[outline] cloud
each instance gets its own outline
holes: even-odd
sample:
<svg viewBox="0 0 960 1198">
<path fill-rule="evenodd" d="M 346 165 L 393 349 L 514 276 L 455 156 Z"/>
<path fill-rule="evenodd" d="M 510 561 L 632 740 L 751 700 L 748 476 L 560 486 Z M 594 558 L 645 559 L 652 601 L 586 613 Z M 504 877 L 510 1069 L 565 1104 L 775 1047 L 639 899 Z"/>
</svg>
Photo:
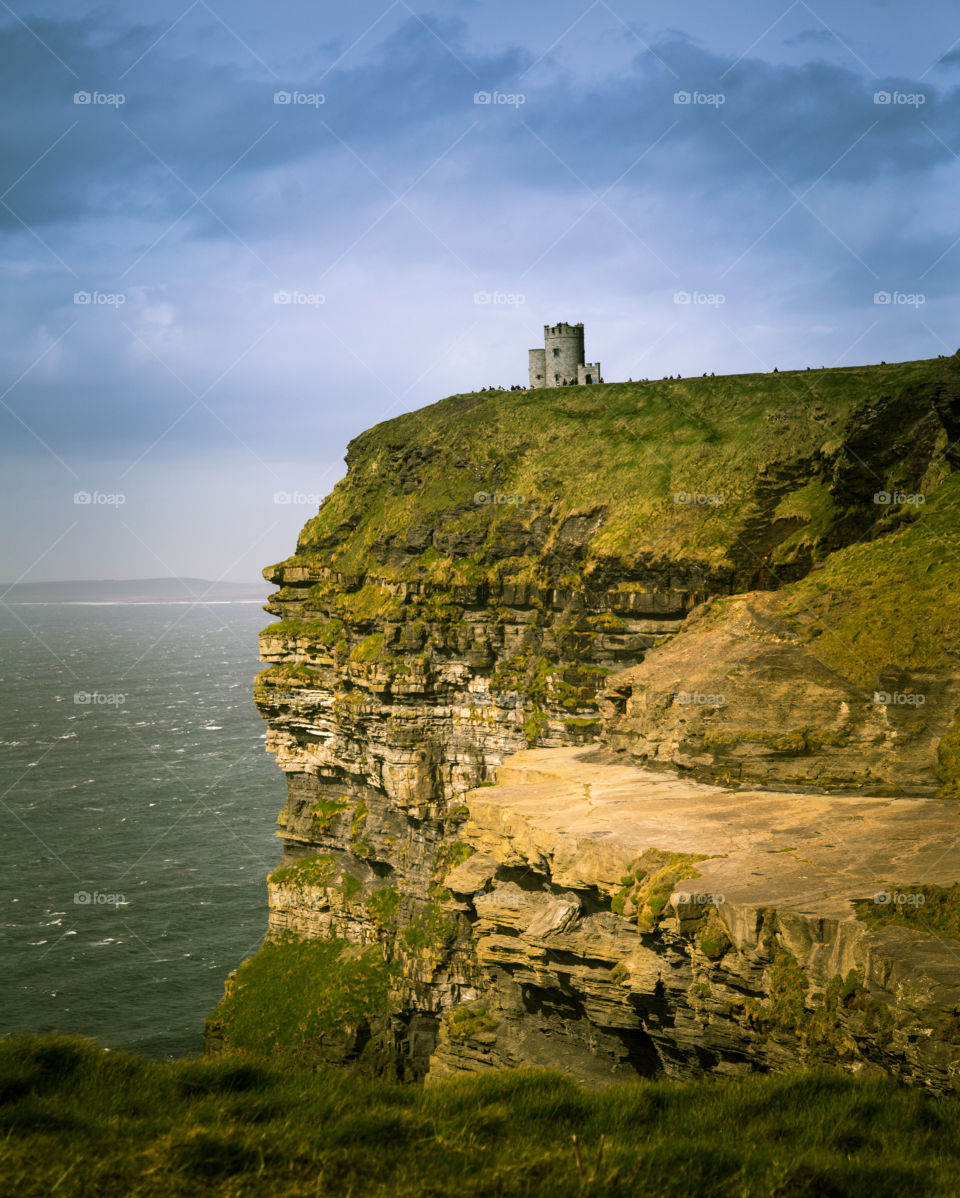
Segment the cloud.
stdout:
<svg viewBox="0 0 960 1198">
<path fill-rule="evenodd" d="M 831 361 L 853 346 L 868 358 L 935 354 L 955 311 L 954 195 L 960 91 L 900 77 L 872 79 L 851 59 L 781 62 L 718 53 L 683 32 L 648 37 L 648 50 L 615 22 L 539 62 L 553 32 L 538 25 L 522 43 L 479 44 L 464 19 L 413 18 L 401 7 L 345 57 L 358 32 L 336 22 L 291 24 L 267 54 L 276 76 L 198 9 L 165 39 L 163 23 L 101 23 L 89 17 L 31 22 L 53 54 L 15 22 L 0 27 L 0 52 L 11 65 L 0 91 L 22 116 L 0 132 L 9 210 L 0 207 L 0 237 L 9 267 L 0 366 L 11 389 L 0 423 L 8 451 L 73 466 L 108 458 L 119 472 L 136 462 L 209 464 L 219 455 L 237 455 L 258 473 L 296 450 L 307 460 L 337 461 L 348 438 L 370 423 L 459 390 L 522 380 L 526 351 L 547 319 L 584 319 L 607 377 L 750 368 L 769 360 Z M 877 314 L 871 295 L 882 288 L 927 291 L 926 330 L 906 312 Z M 723 312 L 679 312 L 672 298 L 679 289 L 725 293 Z M 124 104 L 73 104 L 76 90 L 125 95 Z M 601 47 L 616 34 L 631 49 L 610 69 Z M 923 104 L 875 103 L 878 91 L 924 96 Z M 803 30 L 790 44 L 817 49 L 830 36 Z M 75 304 L 75 292 L 124 299 Z M 507 296 L 503 304 L 477 305 L 479 292 Z"/>
<path fill-rule="evenodd" d="M 403 146 L 416 144 L 428 127 L 447 124 L 453 111 L 472 111 L 472 93 L 480 76 L 494 86 L 518 70 L 522 57 L 517 50 L 476 60 L 476 79 L 445 46 L 456 38 L 459 22 L 447 22 L 440 41 L 419 21 L 409 18 L 381 44 L 379 60 L 371 66 L 340 67 L 329 73 L 278 81 L 254 62 L 206 64 L 199 54 L 166 55 L 162 42 L 127 76 L 117 66 L 147 52 L 163 31 L 160 27 L 121 31 L 107 41 L 90 21 L 38 22 L 35 37 L 19 24 L 0 30 L 0 58 L 15 65 L 0 84 L 0 96 L 23 113 L 18 125 L 6 124 L 0 143 L 8 178 L 16 182 L 6 199 L 16 214 L 0 210 L 7 227 L 17 227 L 17 215 L 36 228 L 55 221 L 138 212 L 153 221 L 179 215 L 195 197 L 213 186 L 220 199 L 254 176 L 319 155 L 333 162 L 344 152 L 371 150 L 371 172 L 383 167 L 391 185 L 402 189 L 414 178 L 414 162 L 404 168 Z M 201 204 L 189 217 L 188 226 L 201 234 L 216 234 L 216 222 Z M 291 104 L 276 104 L 277 94 L 292 96 Z M 62 53 L 73 74 L 58 60 Z"/>
<path fill-rule="evenodd" d="M 803 30 L 784 40 L 784 45 L 788 46 L 825 45 L 838 45 L 837 35 L 829 29 L 817 29 Z"/>
</svg>

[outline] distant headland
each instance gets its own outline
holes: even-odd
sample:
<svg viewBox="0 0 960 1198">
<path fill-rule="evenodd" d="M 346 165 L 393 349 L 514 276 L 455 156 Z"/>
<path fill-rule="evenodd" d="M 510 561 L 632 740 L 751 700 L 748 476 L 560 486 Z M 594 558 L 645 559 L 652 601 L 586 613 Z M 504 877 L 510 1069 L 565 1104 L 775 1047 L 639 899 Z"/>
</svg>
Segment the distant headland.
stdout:
<svg viewBox="0 0 960 1198">
<path fill-rule="evenodd" d="M 0 584 L 0 602 L 9 605 L 25 604 L 184 603 L 265 602 L 268 587 L 262 584 L 252 583 L 217 582 L 205 579 L 168 577 L 169 578 L 75 580 Z"/>
</svg>

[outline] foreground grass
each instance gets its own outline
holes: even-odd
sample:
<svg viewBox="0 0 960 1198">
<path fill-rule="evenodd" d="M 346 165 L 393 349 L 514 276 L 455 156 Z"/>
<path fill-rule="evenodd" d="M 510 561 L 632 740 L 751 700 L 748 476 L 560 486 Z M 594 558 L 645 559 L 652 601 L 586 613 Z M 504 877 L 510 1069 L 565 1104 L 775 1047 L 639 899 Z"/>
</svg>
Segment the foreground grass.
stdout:
<svg viewBox="0 0 960 1198">
<path fill-rule="evenodd" d="M 899 1088 L 889 1079 L 858 1080 L 830 1071 L 722 1082 L 641 1082 L 590 1094 L 559 1074 L 539 1070 L 492 1073 L 422 1088 L 377 1082 L 338 1071 L 304 1072 L 239 1057 L 159 1063 L 102 1049 L 74 1036 L 0 1041 L 0 1112 L 3 1122 L 0 1186 L 5 1194 L 29 1195 L 516 1195 L 815 1196 L 954 1195 L 960 1191 L 960 1105 Z"/>
</svg>

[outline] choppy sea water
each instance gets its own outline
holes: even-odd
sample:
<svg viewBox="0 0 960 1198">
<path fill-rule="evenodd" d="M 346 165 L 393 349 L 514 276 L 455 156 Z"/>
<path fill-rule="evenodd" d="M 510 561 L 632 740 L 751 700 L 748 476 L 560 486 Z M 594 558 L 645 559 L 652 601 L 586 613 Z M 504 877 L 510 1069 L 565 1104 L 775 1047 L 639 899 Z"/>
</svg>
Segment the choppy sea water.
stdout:
<svg viewBox="0 0 960 1198">
<path fill-rule="evenodd" d="M 264 726 L 251 701 L 251 682 L 257 670 L 257 633 L 269 620 L 256 602 L 190 606 L 172 604 L 18 605 L 0 613 L 0 1032 L 64 1030 L 98 1037 L 107 1044 L 159 1056 L 199 1051 L 204 1018 L 221 998 L 225 976 L 258 946 L 267 925 L 266 875 L 281 857 L 274 819 L 283 802 L 282 776 L 264 750 Z"/>
</svg>

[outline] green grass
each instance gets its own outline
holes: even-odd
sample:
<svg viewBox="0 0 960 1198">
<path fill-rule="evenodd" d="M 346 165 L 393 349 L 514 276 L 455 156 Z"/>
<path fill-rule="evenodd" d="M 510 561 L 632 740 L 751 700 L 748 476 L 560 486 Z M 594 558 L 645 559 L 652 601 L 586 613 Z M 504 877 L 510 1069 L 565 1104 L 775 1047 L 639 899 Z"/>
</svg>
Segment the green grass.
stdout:
<svg viewBox="0 0 960 1198">
<path fill-rule="evenodd" d="M 363 837 L 369 815 L 369 811 L 365 801 L 361 796 L 355 808 L 350 827 L 350 842 L 353 853 L 358 857 L 365 858 L 372 856 L 374 851 L 373 846 Z"/>
<path fill-rule="evenodd" d="M 366 663 L 375 661 L 382 653 L 384 641 L 384 634 L 379 632 L 370 634 L 358 643 L 352 650 L 350 656 L 351 661 Z"/>
<path fill-rule="evenodd" d="M 958 711 L 951 725 L 938 744 L 938 777 L 942 784 L 937 797 L 955 799 L 960 798 L 960 711 Z"/>
<path fill-rule="evenodd" d="M 456 1040 L 468 1040 L 481 1033 L 489 1031 L 496 1027 L 497 1022 L 489 1013 L 486 1005 L 473 1005 L 455 1010 L 446 1019 L 449 1037 Z"/>
<path fill-rule="evenodd" d="M 348 900 L 356 896 L 362 888 L 363 884 L 360 879 L 350 873 L 346 873 L 343 877 L 342 886 L 342 890 L 344 897 Z"/>
<path fill-rule="evenodd" d="M 621 879 L 622 888 L 612 900 L 611 909 L 617 914 L 624 914 L 630 903 L 635 910 L 638 925 L 643 932 L 655 930 L 670 896 L 680 881 L 694 879 L 701 876 L 693 863 L 706 859 L 705 854 L 676 853 L 651 847 L 631 864 L 629 873 Z"/>
<path fill-rule="evenodd" d="M 414 916 L 402 932 L 402 939 L 407 948 L 415 953 L 424 951 L 428 953 L 440 949 L 457 937 L 458 923 L 445 915 L 439 901 L 435 900 Z"/>
<path fill-rule="evenodd" d="M 333 855 L 321 854 L 313 857 L 305 858 L 288 865 L 281 865 L 268 876 L 268 883 L 290 887 L 307 887 L 312 886 L 323 887 L 329 885 L 337 873 L 337 862 Z"/>
<path fill-rule="evenodd" d="M 783 614 L 808 636 L 811 645 L 821 660 L 858 685 L 877 689 L 882 670 L 956 669 L 960 655 L 960 606 L 955 595 L 960 564 L 960 474 L 951 474 L 929 498 L 916 516 L 880 538 L 841 549 L 829 556 L 821 567 L 790 588 Z"/>
<path fill-rule="evenodd" d="M 386 887 L 374 891 L 366 901 L 365 908 L 378 927 L 385 930 L 392 921 L 401 902 L 401 897 L 396 888 Z"/>
<path fill-rule="evenodd" d="M 284 637 L 308 636 L 312 642 L 329 647 L 333 646 L 343 632 L 343 621 L 338 619 L 328 620 L 314 619 L 312 620 L 283 620 L 270 624 L 260 633 L 261 637 L 269 638 L 277 636 Z"/>
<path fill-rule="evenodd" d="M 856 904 L 857 918 L 871 927 L 877 928 L 894 925 L 960 940 L 960 882 L 946 888 L 922 883 L 887 885 L 873 898 Z M 885 896 L 886 901 L 876 901 L 879 896 Z"/>
<path fill-rule="evenodd" d="M 453 397 L 371 428 L 350 443 L 348 473 L 301 532 L 296 555 L 273 569 L 277 582 L 316 579 L 302 616 L 270 627 L 286 653 L 310 651 L 323 666 L 338 653 L 354 686 L 403 685 L 455 643 L 463 653 L 473 630 L 464 622 L 464 610 L 481 603 L 499 620 L 510 621 L 512 611 L 478 585 L 531 584 L 523 602 L 542 610 L 546 587 L 642 590 L 666 563 L 703 572 L 705 592 L 781 588 L 783 614 L 818 659 L 866 692 L 886 689 L 890 675 L 956 672 L 960 667 L 960 608 L 954 588 L 960 561 L 960 475 L 935 429 L 960 396 L 960 356 L 898 364 Z M 617 629 L 615 614 L 556 618 L 536 610 L 521 640 L 499 654 L 485 642 L 470 649 L 473 668 L 489 674 L 490 690 L 523 697 L 522 731 L 528 747 L 541 743 L 548 732 L 588 741 L 600 729 L 592 721 L 605 671 L 592 663 L 599 634 Z M 960 798 L 960 710 L 952 730 L 940 743 L 938 767 L 942 798 Z M 816 754 L 827 744 L 844 747 L 813 728 L 755 737 L 776 753 Z M 257 699 L 269 709 L 272 690 L 324 685 L 324 675 L 297 666 L 259 676 Z M 723 749 L 752 738 L 718 729 L 707 747 Z M 923 503 L 874 503 L 877 491 L 922 495 Z M 523 497 L 519 504 L 475 503 L 477 491 Z M 334 706 L 346 723 L 364 698 L 358 692 Z M 851 785 L 842 771 L 815 775 L 817 787 Z M 723 503 L 676 503 L 680 492 L 723 497 Z M 292 584 L 278 593 L 300 603 L 305 592 Z M 715 595 L 713 619 L 725 619 L 724 602 Z M 320 606 L 330 621 L 309 619 Z M 939 726 L 954 713 L 936 713 Z"/>
<path fill-rule="evenodd" d="M 802 550 L 815 557 L 845 510 L 831 493 L 831 463 L 845 455 L 845 439 L 859 418 L 885 397 L 902 398 L 911 412 L 954 364 L 935 359 L 894 365 L 616 384 L 551 391 L 456 396 L 376 426 L 353 440 L 348 451 L 349 472 L 302 531 L 293 565 L 326 564 L 346 574 L 429 579 L 444 584 L 474 584 L 495 579 L 545 583 L 549 571 L 542 554 L 527 556 L 514 529 L 550 508 L 551 549 L 567 516 L 604 510 L 578 575 L 563 568 L 549 582 L 575 585 L 611 556 L 628 564 L 664 557 L 687 557 L 715 566 L 743 565 L 742 532 L 759 516 L 792 522 L 772 563 L 787 564 Z M 405 544 L 413 527 L 441 530 L 442 538 L 408 554 L 405 565 L 388 566 L 381 548 L 391 543 Z M 786 465 L 795 480 L 773 490 L 771 510 L 757 513 L 757 479 L 782 477 Z M 372 616 L 393 600 L 376 589 L 351 601 L 355 615 Z M 523 496 L 522 504 L 476 503 L 476 492 Z M 677 493 L 723 496 L 723 504 L 676 504 Z M 450 549 L 454 533 L 472 539 L 465 553 Z"/>
<path fill-rule="evenodd" d="M 367 583 L 356 591 L 348 592 L 340 590 L 327 582 L 311 588 L 311 596 L 323 606 L 330 602 L 344 618 L 354 624 L 361 624 L 393 618 L 397 619 L 402 617 L 403 605 L 397 598 L 378 586 Z"/>
<path fill-rule="evenodd" d="M 768 997 L 761 1002 L 749 1000 L 737 1004 L 755 1031 L 763 1035 L 773 1032 L 794 1037 L 797 1041 L 798 1053 L 805 1062 L 815 1060 L 825 1051 L 840 1059 L 853 1057 L 855 1049 L 840 1019 L 841 1009 L 864 1012 L 864 1023 L 880 1042 L 884 1041 L 884 1029 L 891 1021 L 889 1010 L 878 1001 L 869 999 L 857 970 L 850 970 L 846 978 L 839 974 L 834 975 L 823 992 L 809 993 L 809 981 L 805 970 L 789 952 L 778 949 L 771 969 Z"/>
<path fill-rule="evenodd" d="M 0 1117 L 5 1124 L 0 1179 L 4 1192 L 20 1197 L 177 1195 L 290 1196 L 324 1195 L 381 1198 L 529 1196 L 621 1198 L 759 1198 L 769 1196 L 867 1198 L 902 1195 L 950 1198 L 960 1191 L 960 1105 L 901 1088 L 889 1079 L 857 1079 L 827 1071 L 771 1078 L 677 1083 L 654 1081 L 623 1084 L 601 1092 L 586 1092 L 558 1073 L 525 1070 L 490 1073 L 419 1087 L 372 1081 L 334 1069 L 311 1072 L 243 1057 L 156 1063 L 68 1036 L 0 1041 Z"/>
<path fill-rule="evenodd" d="M 476 853 L 476 848 L 461 841 L 449 840 L 440 842 L 436 852 L 433 878 L 438 882 Z M 468 814 L 470 809 L 466 809 Z"/>
<path fill-rule="evenodd" d="M 231 1049 L 310 1060 L 312 1050 L 327 1037 L 358 1026 L 363 1020 L 381 1013 L 386 1007 L 391 972 L 378 948 L 363 950 L 338 940 L 300 940 L 287 933 L 282 939 L 265 943 L 257 953 L 242 964 L 227 984 L 224 998 L 208 1020 L 208 1033 Z"/>
<path fill-rule="evenodd" d="M 720 919 L 715 908 L 711 908 L 701 921 L 701 925 L 696 934 L 697 943 L 702 952 L 712 961 L 721 959 L 732 945 L 725 926 Z"/>
<path fill-rule="evenodd" d="M 257 674 L 254 681 L 255 692 L 271 686 L 286 687 L 321 687 L 324 681 L 322 673 L 316 669 L 304 664 L 283 663 L 268 668 Z"/>
<path fill-rule="evenodd" d="M 346 796 L 342 799 L 336 800 L 318 799 L 311 808 L 311 834 L 316 835 L 326 831 L 334 819 L 349 807 L 349 801 Z"/>
</svg>

